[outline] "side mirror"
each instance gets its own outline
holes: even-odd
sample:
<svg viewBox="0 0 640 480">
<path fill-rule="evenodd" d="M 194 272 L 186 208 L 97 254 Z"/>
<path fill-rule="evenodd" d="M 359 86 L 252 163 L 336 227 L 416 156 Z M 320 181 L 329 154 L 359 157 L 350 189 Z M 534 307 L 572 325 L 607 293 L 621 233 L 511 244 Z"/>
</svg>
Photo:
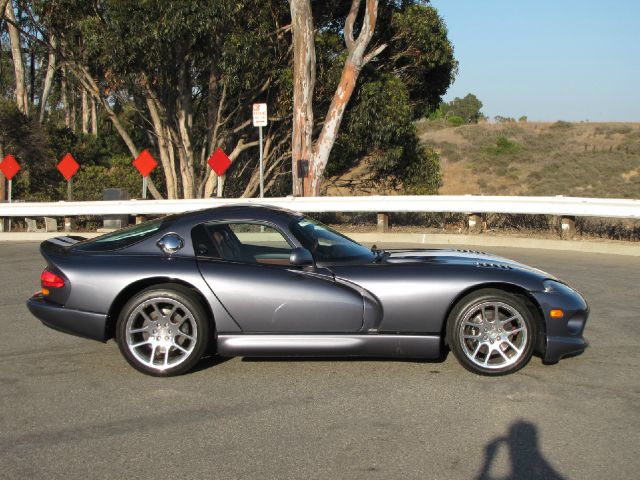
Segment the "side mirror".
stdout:
<svg viewBox="0 0 640 480">
<path fill-rule="evenodd" d="M 164 252 L 168 254 L 172 254 L 178 251 L 184 246 L 184 242 L 182 238 L 178 235 L 174 233 L 169 233 L 161 238 L 157 243 L 158 247 Z"/>
<path fill-rule="evenodd" d="M 295 266 L 311 266 L 314 264 L 314 260 L 310 252 L 306 248 L 298 247 L 293 249 L 290 256 L 289 263 Z"/>
</svg>

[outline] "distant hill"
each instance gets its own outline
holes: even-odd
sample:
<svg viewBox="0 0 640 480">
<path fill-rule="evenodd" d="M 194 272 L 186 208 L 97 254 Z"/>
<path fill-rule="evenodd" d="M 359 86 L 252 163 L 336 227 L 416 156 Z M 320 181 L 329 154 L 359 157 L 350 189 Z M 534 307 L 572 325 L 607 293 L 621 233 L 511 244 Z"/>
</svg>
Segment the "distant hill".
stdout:
<svg viewBox="0 0 640 480">
<path fill-rule="evenodd" d="M 572 123 L 559 121 L 555 123 L 510 123 L 494 124 L 484 123 L 444 128 L 430 122 L 418 122 L 419 139 L 440 153 L 443 176 L 443 184 L 439 194 L 532 195 L 560 195 L 594 197 L 640 198 L 640 123 Z"/>
<path fill-rule="evenodd" d="M 420 121 L 416 124 L 419 137 L 424 144 L 433 148 L 440 154 L 444 185 L 439 190 L 439 194 L 530 195 L 556 195 L 617 198 L 640 198 L 640 123 L 571 123 L 562 121 L 553 123 L 483 123 L 444 128 L 439 122 Z M 339 177 L 328 179 L 325 185 L 328 195 L 399 194 L 402 192 L 385 190 L 369 181 L 366 158 L 355 168 Z"/>
</svg>

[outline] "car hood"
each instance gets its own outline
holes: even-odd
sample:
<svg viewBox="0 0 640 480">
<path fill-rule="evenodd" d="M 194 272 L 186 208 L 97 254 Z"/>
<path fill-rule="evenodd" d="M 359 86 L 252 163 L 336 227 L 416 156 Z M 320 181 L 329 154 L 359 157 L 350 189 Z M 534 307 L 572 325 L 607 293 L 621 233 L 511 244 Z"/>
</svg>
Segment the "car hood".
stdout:
<svg viewBox="0 0 640 480">
<path fill-rule="evenodd" d="M 513 269 L 528 271 L 544 277 L 556 280 L 556 278 L 548 273 L 536 268 L 496 255 L 480 251 L 456 249 L 417 249 L 415 250 L 387 250 L 388 255 L 386 256 L 385 263 L 391 264 L 408 263 L 432 263 L 456 265 L 474 265 L 484 268 Z"/>
</svg>

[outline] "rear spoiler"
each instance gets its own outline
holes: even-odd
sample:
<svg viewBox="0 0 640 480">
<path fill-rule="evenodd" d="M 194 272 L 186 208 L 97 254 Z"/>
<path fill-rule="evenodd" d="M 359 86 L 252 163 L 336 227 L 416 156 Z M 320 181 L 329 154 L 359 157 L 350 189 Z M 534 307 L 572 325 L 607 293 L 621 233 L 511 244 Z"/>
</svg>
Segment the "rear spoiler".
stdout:
<svg viewBox="0 0 640 480">
<path fill-rule="evenodd" d="M 65 253 L 68 248 L 81 241 L 86 239 L 85 237 L 77 236 L 59 236 L 44 241 L 41 245 L 41 251 L 49 253 Z"/>
</svg>

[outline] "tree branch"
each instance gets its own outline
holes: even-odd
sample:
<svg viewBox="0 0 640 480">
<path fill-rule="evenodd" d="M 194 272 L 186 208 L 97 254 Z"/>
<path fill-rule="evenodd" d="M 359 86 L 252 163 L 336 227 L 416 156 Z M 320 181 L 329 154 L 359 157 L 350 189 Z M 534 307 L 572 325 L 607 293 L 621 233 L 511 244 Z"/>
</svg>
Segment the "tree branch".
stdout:
<svg viewBox="0 0 640 480">
<path fill-rule="evenodd" d="M 357 15 L 359 10 L 360 0 L 352 0 L 350 11 L 345 21 L 344 34 L 345 41 L 347 48 L 350 52 L 354 49 L 355 43 L 353 33 L 353 29 Z"/>
</svg>

